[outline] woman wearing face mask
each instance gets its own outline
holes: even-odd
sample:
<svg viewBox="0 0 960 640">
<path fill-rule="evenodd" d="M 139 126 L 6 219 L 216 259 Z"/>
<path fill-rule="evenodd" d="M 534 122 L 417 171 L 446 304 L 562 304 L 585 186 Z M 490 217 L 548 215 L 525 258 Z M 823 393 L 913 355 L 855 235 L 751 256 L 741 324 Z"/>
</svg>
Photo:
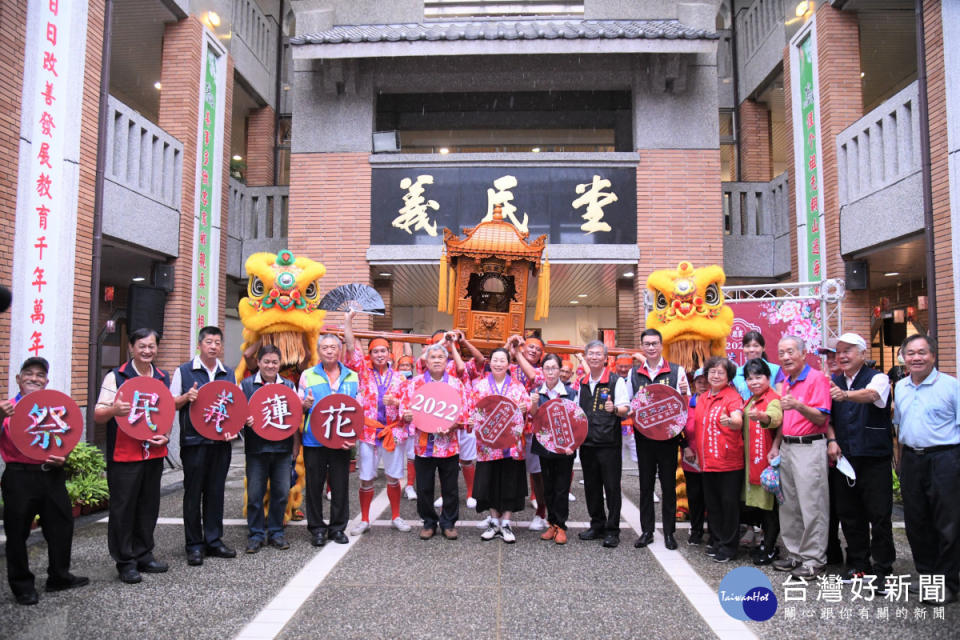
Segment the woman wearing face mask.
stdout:
<svg viewBox="0 0 960 640">
<path fill-rule="evenodd" d="M 524 438 L 525 421 L 524 417 L 530 406 L 529 398 L 523 386 L 509 375 L 509 355 L 506 349 L 498 348 L 492 352 L 489 361 L 490 373 L 474 382 L 474 403 L 488 396 L 495 395 L 503 396 L 514 402 L 521 410 L 513 418 L 511 446 L 505 449 L 494 449 L 477 440 L 477 466 L 474 497 L 477 501 L 476 508 L 479 514 L 489 509 L 490 519 L 488 526 L 481 535 L 482 540 L 488 541 L 500 535 L 505 543 L 514 543 L 516 538 L 511 526 L 511 517 L 513 513 L 523 510 L 526 494 L 526 476 L 524 460 L 525 443 Z"/>
<path fill-rule="evenodd" d="M 750 331 L 744 334 L 742 341 L 742 349 L 744 362 L 755 359 L 762 359 L 770 371 L 770 387 L 777 387 L 780 377 L 780 366 L 767 361 L 765 351 L 765 340 L 759 331 Z M 733 383 L 745 402 L 752 396 L 745 379 L 743 366 L 742 366 L 737 368 Z"/>
<path fill-rule="evenodd" d="M 777 504 L 774 496 L 761 486 L 760 475 L 769 462 L 778 455 L 781 436 L 778 429 L 782 421 L 783 414 L 778 394 L 770 387 L 770 370 L 762 359 L 758 358 L 747 361 L 743 368 L 751 397 L 744 407 L 745 425 L 743 431 L 746 470 L 743 492 L 741 498 L 744 502 L 746 519 L 762 527 L 763 535 L 762 542 L 753 550 L 753 563 L 760 565 L 772 564 L 779 552 L 775 544 L 780 532 Z"/>
<path fill-rule="evenodd" d="M 568 455 L 549 452 L 534 435 L 530 449 L 540 457 L 544 484 L 544 492 L 549 528 L 540 536 L 542 540 L 552 540 L 557 544 L 567 543 L 566 522 L 569 511 L 569 496 L 575 453 Z M 531 396 L 533 403 L 532 412 L 547 401 L 557 398 L 575 401 L 576 391 L 569 385 L 561 381 L 560 375 L 562 363 L 560 357 L 555 354 L 547 354 L 542 363 L 544 382 Z"/>
</svg>

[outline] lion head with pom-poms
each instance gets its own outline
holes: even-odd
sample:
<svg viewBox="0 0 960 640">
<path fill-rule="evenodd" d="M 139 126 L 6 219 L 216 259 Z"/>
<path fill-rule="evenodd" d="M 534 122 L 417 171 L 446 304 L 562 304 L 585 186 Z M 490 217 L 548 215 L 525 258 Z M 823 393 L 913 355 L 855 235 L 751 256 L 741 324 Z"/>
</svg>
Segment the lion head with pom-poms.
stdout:
<svg viewBox="0 0 960 640">
<path fill-rule="evenodd" d="M 663 336 L 664 359 L 682 365 L 690 372 L 701 365 L 712 355 L 724 355 L 727 338 L 731 331 L 734 318 L 733 311 L 725 305 L 722 287 L 725 282 L 725 274 L 721 267 L 713 265 L 696 269 L 688 260 L 679 264 L 676 270 L 661 270 L 651 273 L 647 280 L 647 287 L 653 297 L 653 310 L 647 315 L 646 327 L 657 329 Z"/>
<path fill-rule="evenodd" d="M 285 249 L 276 254 L 266 253 L 253 253 L 245 263 L 248 280 L 248 295 L 240 300 L 238 310 L 243 325 L 244 357 L 237 370 L 237 379 L 247 375 L 248 350 L 254 353 L 261 345 L 274 345 L 281 350 L 281 372 L 296 382 L 301 372 L 318 362 L 317 342 L 325 315 L 318 307 L 320 299 L 320 279 L 326 273 L 325 265 L 305 257 L 295 257 L 292 251 Z"/>
</svg>

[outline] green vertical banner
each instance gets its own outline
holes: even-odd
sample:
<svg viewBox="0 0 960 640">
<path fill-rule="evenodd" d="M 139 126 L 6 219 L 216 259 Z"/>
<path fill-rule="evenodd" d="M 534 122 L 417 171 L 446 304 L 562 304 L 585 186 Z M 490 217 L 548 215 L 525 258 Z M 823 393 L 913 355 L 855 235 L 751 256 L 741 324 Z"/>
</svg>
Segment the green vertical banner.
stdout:
<svg viewBox="0 0 960 640">
<path fill-rule="evenodd" d="M 211 296 L 211 261 L 218 260 L 219 251 L 212 251 L 211 232 L 214 218 L 213 203 L 220 200 L 215 197 L 215 189 L 219 188 L 221 168 L 216 158 L 217 74 L 218 57 L 208 44 L 205 53 L 202 110 L 202 123 L 198 148 L 200 156 L 198 224 L 196 230 L 196 251 L 194 269 L 194 320 L 196 329 L 206 326 L 211 318 L 210 308 L 217 303 L 217 295 Z"/>
<path fill-rule="evenodd" d="M 812 32 L 798 47 L 798 70 L 801 106 L 799 127 L 802 134 L 803 161 L 802 165 L 804 178 L 800 192 L 803 192 L 803 218 L 806 230 L 806 274 L 800 274 L 809 281 L 819 281 L 823 279 L 822 240 L 822 214 L 823 202 L 820 193 L 821 180 L 819 175 L 821 159 L 818 154 L 819 112 L 816 98 L 814 68 L 815 62 L 813 50 L 814 35 Z"/>
</svg>

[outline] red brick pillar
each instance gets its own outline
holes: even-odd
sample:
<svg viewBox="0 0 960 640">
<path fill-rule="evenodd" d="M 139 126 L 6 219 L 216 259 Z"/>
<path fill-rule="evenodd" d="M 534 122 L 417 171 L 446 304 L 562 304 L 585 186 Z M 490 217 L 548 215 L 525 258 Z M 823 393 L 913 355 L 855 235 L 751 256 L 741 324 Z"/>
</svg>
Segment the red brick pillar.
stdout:
<svg viewBox="0 0 960 640">
<path fill-rule="evenodd" d="M 296 255 L 304 255 L 325 265 L 327 274 L 321 279 L 322 294 L 342 284 L 355 283 L 370 284 L 370 271 L 366 257 L 370 242 L 371 188 L 372 173 L 367 153 L 355 152 L 334 153 L 294 153 L 291 157 L 291 170 L 289 216 L 289 245 Z M 355 320 L 357 328 L 370 328 L 369 317 L 363 314 Z M 339 325 L 342 321 L 342 314 L 328 314 L 328 323 Z"/>
<path fill-rule="evenodd" d="M 194 351 L 196 336 L 190 335 L 191 319 L 191 296 L 193 281 L 195 199 L 200 90 L 205 27 L 193 16 L 165 26 L 163 43 L 161 78 L 162 86 L 158 125 L 183 143 L 181 213 L 178 257 L 175 261 L 174 291 L 168 296 L 165 310 L 163 347 L 160 351 L 160 367 L 172 368 L 189 358 Z M 229 198 L 229 146 L 231 122 L 233 83 L 233 61 L 228 55 L 227 61 L 224 112 L 221 212 L 221 239 L 218 255 L 214 257 L 219 263 L 219 288 L 217 297 L 218 321 L 222 326 L 225 302 L 227 221 Z"/>
<path fill-rule="evenodd" d="M 740 180 L 745 181 L 765 182 L 772 179 L 772 156 L 770 118 L 770 113 L 766 106 L 751 99 L 746 99 L 739 105 L 739 148 L 741 156 L 741 171 Z"/>
<path fill-rule="evenodd" d="M 633 283 L 638 311 L 635 323 L 635 337 L 645 328 L 646 319 L 642 311 L 642 302 L 647 278 L 652 271 L 663 269 L 675 269 L 681 261 L 688 260 L 696 267 L 723 263 L 723 243 L 720 154 L 718 149 L 640 149 L 641 159 L 637 169 L 637 204 L 638 208 L 637 235 L 640 258 Z"/>
<path fill-rule="evenodd" d="M 957 335 L 955 306 L 956 286 L 953 275 L 952 230 L 950 199 L 950 184 L 948 152 L 945 73 L 941 3 L 934 0 L 926 0 L 923 7 L 924 21 L 931 170 L 936 288 L 937 337 L 939 342 L 938 368 L 954 376 L 957 371 Z"/>
<path fill-rule="evenodd" d="M 250 113 L 247 120 L 246 153 L 246 170 L 245 177 L 247 186 L 269 186 L 274 184 L 274 166 L 275 130 L 276 118 L 275 111 L 269 106 L 265 106 Z"/>
</svg>

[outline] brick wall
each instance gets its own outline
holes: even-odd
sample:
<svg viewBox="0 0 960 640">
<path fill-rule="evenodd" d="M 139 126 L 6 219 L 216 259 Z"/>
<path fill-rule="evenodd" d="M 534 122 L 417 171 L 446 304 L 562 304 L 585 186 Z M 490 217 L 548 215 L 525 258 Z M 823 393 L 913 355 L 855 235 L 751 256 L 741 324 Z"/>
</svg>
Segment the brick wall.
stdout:
<svg viewBox="0 0 960 640">
<path fill-rule="evenodd" d="M 4 2 L 0 12 L 0 210 L 5 213 L 0 218 L 0 284 L 9 287 L 12 279 L 13 245 L 15 230 L 15 218 L 18 172 L 21 111 L 20 107 L 23 84 L 23 75 L 26 25 L 26 3 L 16 2 Z M 0 353 L 10 354 L 10 313 L 2 313 L 0 317 Z M 0 358 L 0 380 L 4 381 L 5 389 L 9 368 L 8 358 Z"/>
<path fill-rule="evenodd" d="M 770 118 L 770 113 L 764 104 L 755 101 L 750 98 L 742 102 L 739 107 L 740 131 L 739 149 L 741 156 L 741 170 L 740 181 L 766 182 L 772 179 L 772 156 Z"/>
<path fill-rule="evenodd" d="M 274 152 L 275 130 L 275 111 L 269 106 L 265 106 L 250 113 L 247 119 L 246 152 L 246 184 L 250 186 L 266 186 L 274 184 Z"/>
<path fill-rule="evenodd" d="M 342 284 L 355 283 L 370 283 L 370 271 L 366 258 L 366 253 L 370 243 L 371 171 L 367 153 L 345 153 L 300 153 L 291 155 L 291 176 L 289 210 L 289 229 L 290 247 L 296 255 L 304 255 L 325 265 L 327 274 L 321 279 L 322 294 Z M 355 328 L 369 328 L 369 316 L 355 318 Z M 336 324 L 342 322 L 342 314 L 332 313 L 327 316 L 327 323 Z"/>
<path fill-rule="evenodd" d="M 641 307 L 648 274 L 657 269 L 675 269 L 682 260 L 690 260 L 695 267 L 713 264 L 723 265 L 723 240 L 720 165 L 719 149 L 683 150 L 669 149 L 639 150 L 641 158 L 637 171 L 638 235 L 639 261 L 634 284 L 637 306 Z M 635 322 L 635 336 L 645 328 L 645 317 L 639 312 Z"/>
<path fill-rule="evenodd" d="M 190 335 L 192 272 L 194 243 L 195 181 L 197 157 L 197 137 L 202 48 L 204 44 L 202 24 L 195 18 L 189 17 L 178 22 L 166 25 L 163 43 L 161 78 L 162 86 L 158 125 L 183 143 L 183 182 L 181 198 L 181 219 L 178 251 L 180 256 L 175 262 L 174 290 L 168 297 L 165 311 L 163 347 L 160 351 L 159 364 L 161 368 L 173 368 L 190 357 L 194 350 L 195 336 Z M 221 224 L 222 231 L 218 258 L 220 275 L 216 304 L 221 311 L 224 307 L 226 298 L 226 234 L 229 199 L 229 146 L 231 122 L 233 83 L 233 62 L 228 56 L 226 73 L 224 129 L 223 133 L 224 149 L 222 169 Z"/>
<path fill-rule="evenodd" d="M 863 115 L 860 69 L 859 26 L 856 13 L 837 10 L 823 4 L 817 12 L 817 43 L 819 67 L 820 119 L 822 154 L 821 162 L 823 185 L 822 203 L 824 208 L 825 272 L 830 278 L 843 278 L 845 274 L 844 262 L 840 252 L 840 213 L 839 209 L 836 137 Z M 843 303 L 843 329 L 867 336 L 870 330 L 870 305 L 868 293 L 864 291 L 850 291 L 845 297 Z"/>
<path fill-rule="evenodd" d="M 957 372 L 955 297 L 956 293 L 953 278 L 952 233 L 950 202 L 947 133 L 946 95 L 941 8 L 940 1 L 926 0 L 923 5 L 927 75 L 927 90 L 929 125 L 935 265 L 936 280 L 935 290 L 939 351 L 938 368 L 953 375 Z"/>
</svg>

